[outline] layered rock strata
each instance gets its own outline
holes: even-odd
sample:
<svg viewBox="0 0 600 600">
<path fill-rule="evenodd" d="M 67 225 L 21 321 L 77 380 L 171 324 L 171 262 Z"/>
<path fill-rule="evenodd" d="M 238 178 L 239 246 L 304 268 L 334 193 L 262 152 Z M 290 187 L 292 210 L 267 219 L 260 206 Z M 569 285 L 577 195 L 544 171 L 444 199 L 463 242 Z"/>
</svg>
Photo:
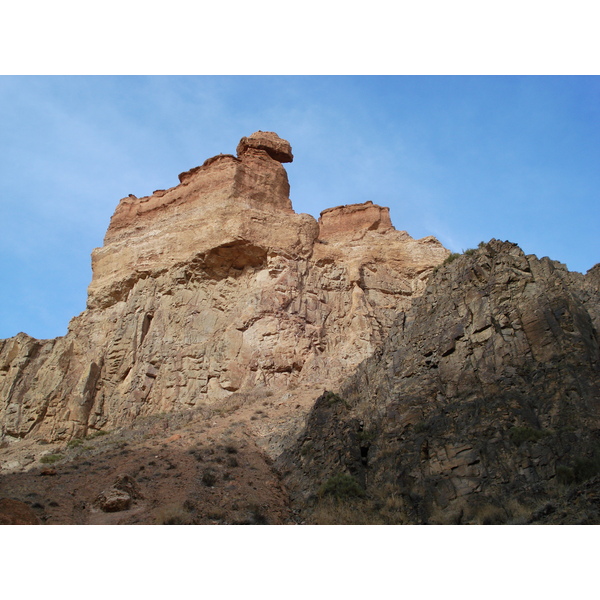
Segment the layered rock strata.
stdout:
<svg viewBox="0 0 600 600">
<path fill-rule="evenodd" d="M 297 388 L 320 390 L 335 387 L 382 344 L 398 311 L 407 309 L 413 298 L 423 292 L 429 273 L 449 254 L 434 237 L 417 240 L 391 226 L 389 211 L 370 202 L 326 210 L 318 223 L 312 216 L 292 211 L 287 175 L 281 163 L 293 160 L 289 143 L 270 132 L 259 132 L 241 140 L 236 156 L 225 154 L 208 159 L 203 165 L 181 174 L 179 185 L 144 198 L 122 198 L 112 218 L 102 247 L 92 253 L 93 278 L 88 291 L 87 310 L 71 321 L 67 335 L 53 340 L 36 340 L 24 334 L 0 342 L 0 419 L 3 441 L 36 435 L 55 441 L 129 423 L 139 416 L 197 407 L 223 399 L 236 392 L 263 387 L 272 392 L 290 392 Z"/>
</svg>

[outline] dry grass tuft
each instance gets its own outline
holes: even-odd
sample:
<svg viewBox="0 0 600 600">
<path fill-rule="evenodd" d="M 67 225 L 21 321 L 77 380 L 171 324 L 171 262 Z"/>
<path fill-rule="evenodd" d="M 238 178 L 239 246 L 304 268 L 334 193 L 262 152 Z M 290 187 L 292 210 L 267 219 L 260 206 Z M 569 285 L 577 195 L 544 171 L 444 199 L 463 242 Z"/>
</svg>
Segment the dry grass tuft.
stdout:
<svg viewBox="0 0 600 600">
<path fill-rule="evenodd" d="M 321 496 L 309 518 L 310 524 L 337 525 L 384 525 L 407 524 L 409 521 L 401 494 L 392 486 L 385 486 L 379 490 L 372 496 L 367 498 L 353 497 L 340 498 L 329 495 Z"/>
<path fill-rule="evenodd" d="M 186 525 L 195 524 L 192 515 L 182 506 L 178 504 L 172 504 L 161 507 L 155 511 L 155 523 L 161 525 Z"/>
</svg>

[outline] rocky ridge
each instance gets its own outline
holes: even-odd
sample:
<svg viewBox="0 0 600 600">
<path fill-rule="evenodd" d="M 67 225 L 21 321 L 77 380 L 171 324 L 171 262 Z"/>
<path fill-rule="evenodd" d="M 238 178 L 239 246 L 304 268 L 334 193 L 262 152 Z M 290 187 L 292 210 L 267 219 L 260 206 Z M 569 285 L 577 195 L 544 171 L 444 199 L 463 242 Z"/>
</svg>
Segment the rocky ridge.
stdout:
<svg viewBox="0 0 600 600">
<path fill-rule="evenodd" d="M 355 480 L 372 499 L 367 510 L 364 500 L 355 500 L 361 507 L 347 517 L 352 523 L 368 514 L 376 522 L 425 523 L 475 523 L 542 522 L 552 516 L 553 522 L 597 523 L 600 516 L 600 354 L 597 314 L 600 298 L 598 264 L 585 275 L 569 273 L 563 264 L 526 255 L 514 244 L 493 240 L 437 269 L 420 298 L 415 298 L 409 310 L 400 312 L 382 347 L 360 365 L 335 394 L 324 394 L 316 403 L 294 448 L 280 456 L 280 468 L 288 473 L 287 484 L 300 502 L 312 507 L 326 520 L 333 517 L 317 505 L 324 481 L 339 479 Z M 566 499 L 578 497 L 577 511 Z"/>
</svg>

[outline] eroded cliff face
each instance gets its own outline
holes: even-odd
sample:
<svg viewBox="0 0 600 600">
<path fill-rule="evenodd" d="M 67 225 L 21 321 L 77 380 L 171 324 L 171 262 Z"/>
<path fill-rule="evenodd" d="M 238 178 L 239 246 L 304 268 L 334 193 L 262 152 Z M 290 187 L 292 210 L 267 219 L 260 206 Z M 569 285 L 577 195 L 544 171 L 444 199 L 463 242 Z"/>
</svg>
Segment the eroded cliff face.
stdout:
<svg viewBox="0 0 600 600">
<path fill-rule="evenodd" d="M 92 253 L 93 278 L 89 287 L 87 310 L 70 322 L 68 335 L 54 340 L 36 340 L 24 334 L 0 342 L 0 421 L 5 442 L 35 435 L 57 441 L 134 422 L 137 417 L 203 406 L 224 400 L 234 393 L 260 389 L 283 394 L 293 404 L 295 394 L 316 398 L 324 388 L 333 389 L 383 343 L 398 311 L 406 310 L 413 298 L 423 293 L 429 273 L 450 254 L 434 237 L 417 240 L 391 226 L 389 211 L 370 202 L 326 210 L 318 222 L 311 216 L 292 211 L 287 175 L 281 163 L 293 160 L 289 143 L 270 132 L 259 132 L 241 140 L 236 155 L 219 155 L 180 176 L 180 185 L 145 198 L 122 198 L 112 218 L 103 246 Z"/>
<path fill-rule="evenodd" d="M 493 240 L 439 268 L 429 280 L 425 293 L 414 300 L 409 310 L 400 312 L 383 345 L 341 386 L 339 395 L 324 394 L 314 407 L 296 446 L 280 458 L 280 469 L 288 473 L 287 484 L 304 506 L 314 506 L 323 483 L 336 476 L 352 476 L 371 499 L 370 509 L 364 502 L 349 521 L 372 518 L 376 522 L 424 523 L 597 522 L 600 516 L 597 506 L 600 477 L 600 342 L 597 311 L 600 304 L 599 265 L 585 274 L 569 273 L 563 264 L 525 254 L 514 244 Z"/>
</svg>

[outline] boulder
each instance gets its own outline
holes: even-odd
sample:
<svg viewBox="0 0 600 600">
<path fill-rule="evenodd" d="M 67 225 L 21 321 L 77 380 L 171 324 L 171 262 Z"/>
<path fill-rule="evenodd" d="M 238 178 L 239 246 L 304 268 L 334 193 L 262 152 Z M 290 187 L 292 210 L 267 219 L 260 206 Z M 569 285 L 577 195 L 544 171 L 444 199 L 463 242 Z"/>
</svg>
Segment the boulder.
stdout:
<svg viewBox="0 0 600 600">
<path fill-rule="evenodd" d="M 252 149 L 264 151 L 273 159 L 281 163 L 293 162 L 293 156 L 289 142 L 281 138 L 275 132 L 266 132 L 258 131 L 247 137 L 243 137 L 240 141 L 236 150 L 238 157 L 242 157 L 247 152 Z"/>
<path fill-rule="evenodd" d="M 118 512 L 127 510 L 131 507 L 132 499 L 130 495 L 126 492 L 115 488 L 110 488 L 100 493 L 95 502 L 95 503 L 103 512 Z"/>
<path fill-rule="evenodd" d="M 99 494 L 94 503 L 98 507 L 105 512 L 118 512 L 128 510 L 131 506 L 133 501 L 142 497 L 139 487 L 133 477 L 127 474 L 122 474 L 117 477 L 113 485 Z"/>
</svg>

